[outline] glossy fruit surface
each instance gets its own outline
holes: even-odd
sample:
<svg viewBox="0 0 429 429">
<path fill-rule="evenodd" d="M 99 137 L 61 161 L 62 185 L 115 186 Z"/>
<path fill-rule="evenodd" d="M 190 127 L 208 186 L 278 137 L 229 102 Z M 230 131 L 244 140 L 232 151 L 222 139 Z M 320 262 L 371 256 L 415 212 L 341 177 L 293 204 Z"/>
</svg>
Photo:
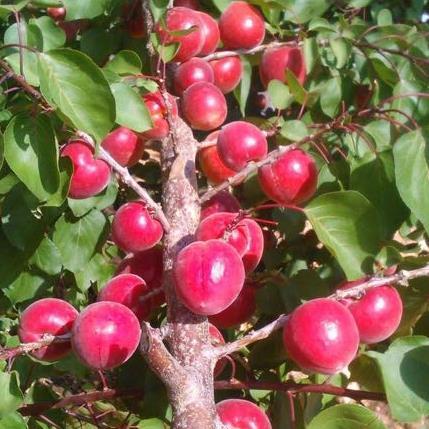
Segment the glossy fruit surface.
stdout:
<svg viewBox="0 0 429 429">
<path fill-rule="evenodd" d="M 287 83 L 287 70 L 291 70 L 301 85 L 305 82 L 306 72 L 305 60 L 300 48 L 287 46 L 283 46 L 266 49 L 261 58 L 259 69 L 261 81 L 266 88 L 269 82 L 274 79 Z"/>
<path fill-rule="evenodd" d="M 133 274 L 120 274 L 107 282 L 98 294 L 98 301 L 108 301 L 117 302 L 126 306 L 136 315 L 139 321 L 146 320 L 150 314 L 151 310 L 151 300 L 149 299 L 145 300 L 144 297 L 150 290 L 142 278 Z"/>
<path fill-rule="evenodd" d="M 224 345 L 225 341 L 223 336 L 221 332 L 213 325 L 209 323 L 209 334 L 211 338 L 211 343 L 213 346 L 217 346 Z M 213 375 L 215 378 L 222 373 L 223 369 L 224 369 L 228 362 L 226 358 L 221 358 L 218 362 L 217 360 L 213 373 Z"/>
<path fill-rule="evenodd" d="M 248 228 L 249 236 L 247 247 L 242 257 L 242 258 L 246 273 L 249 273 L 255 270 L 262 258 L 264 247 L 265 242 L 263 232 L 260 226 L 252 219 L 245 219 L 244 222 Z"/>
<path fill-rule="evenodd" d="M 203 46 L 205 38 L 201 30 L 203 24 L 197 12 L 191 9 L 184 7 L 174 7 L 168 10 L 166 20 L 165 19 L 166 28 L 162 28 L 162 26 L 159 22 L 156 27 L 156 31 L 160 37 L 161 43 L 166 44 L 177 43 L 181 44 L 174 58 L 174 61 L 183 62 L 199 54 Z M 175 35 L 171 33 L 190 29 L 195 26 L 195 30 L 183 35 Z"/>
<path fill-rule="evenodd" d="M 214 79 L 213 71 L 209 64 L 205 61 L 201 59 L 197 58 L 193 58 L 179 65 L 174 74 L 174 85 L 175 93 L 180 96 L 183 92 L 193 84 L 199 82 L 206 82 L 213 83 Z"/>
<path fill-rule="evenodd" d="M 130 202 L 125 204 L 119 208 L 114 217 L 112 224 L 112 238 L 116 245 L 121 248 L 124 252 L 129 252 L 134 253 L 149 249 L 157 244 L 161 239 L 163 235 L 163 229 L 161 223 L 151 215 L 143 203 L 138 202 Z"/>
<path fill-rule="evenodd" d="M 125 127 L 120 127 L 108 134 L 101 144 L 102 146 L 120 165 L 128 167 L 137 163 L 143 154 L 144 150 L 144 143 L 143 139 L 131 130 Z"/>
<path fill-rule="evenodd" d="M 237 212 L 242 208 L 239 202 L 233 195 L 226 191 L 221 191 L 216 194 L 207 202 L 203 203 L 201 211 L 201 220 L 208 216 L 214 213 L 221 212 Z"/>
<path fill-rule="evenodd" d="M 266 138 L 260 129 L 254 125 L 250 123 L 242 121 L 235 121 L 224 126 L 220 131 L 217 145 L 220 157 L 225 165 L 235 171 L 240 171 L 246 166 L 249 161 L 257 161 L 266 157 L 268 150 L 268 146 Z"/>
<path fill-rule="evenodd" d="M 204 36 L 204 42 L 199 55 L 202 56 L 208 55 L 214 52 L 219 44 L 220 40 L 220 34 L 219 30 L 218 25 L 215 19 L 208 14 L 203 12 L 199 12 L 199 16 L 201 20 L 202 24 L 201 30 Z"/>
<path fill-rule="evenodd" d="M 283 332 L 283 339 L 286 350 L 290 358 L 296 362 L 303 370 L 325 374 L 334 374 L 346 368 L 356 355 L 359 344 L 359 333 L 353 317 L 348 309 L 336 301 L 326 298 L 320 298 L 306 302 L 294 310 L 285 325 Z"/>
<path fill-rule="evenodd" d="M 313 196 L 317 187 L 317 170 L 316 165 L 312 157 L 303 151 L 296 149 L 285 153 L 272 164 L 261 167 L 258 172 L 259 179 L 261 187 L 266 196 L 280 204 L 287 205 L 295 205 L 303 203 Z"/>
<path fill-rule="evenodd" d="M 226 94 L 234 90 L 240 82 L 242 76 L 243 70 L 242 62 L 238 56 L 232 56 L 216 60 L 210 61 L 209 65 L 210 64 L 213 70 L 214 74 L 214 82 L 217 87 L 225 94 Z"/>
<path fill-rule="evenodd" d="M 239 325 L 249 320 L 254 313 L 256 309 L 255 295 L 256 291 L 254 287 L 246 282 L 240 293 L 230 306 L 221 312 L 209 318 L 210 322 L 218 328 L 220 329 L 224 329 Z"/>
<path fill-rule="evenodd" d="M 261 44 L 265 36 L 265 25 L 263 17 L 257 8 L 244 1 L 234 1 L 229 4 L 220 17 L 219 24 L 221 39 L 226 48 L 237 49 L 250 49 Z"/>
<path fill-rule="evenodd" d="M 110 178 L 110 167 L 105 161 L 94 158 L 94 151 L 89 145 L 82 141 L 73 141 L 65 146 L 61 152 L 61 156 L 70 158 L 73 166 L 73 171 L 70 184 L 69 193 L 69 197 L 76 199 L 82 199 L 94 196 L 104 190 L 109 182 Z"/>
<path fill-rule="evenodd" d="M 55 21 L 62 21 L 65 19 L 66 13 L 66 9 L 63 7 L 48 7 L 47 10 L 47 14 Z"/>
<path fill-rule="evenodd" d="M 75 353 L 82 363 L 91 368 L 101 370 L 112 369 L 122 364 L 128 360 L 137 348 L 139 343 L 141 333 L 139 321 L 132 311 L 124 305 L 116 302 L 102 301 L 90 305 L 81 312 L 74 325 L 72 333 L 72 345 Z"/>
<path fill-rule="evenodd" d="M 21 315 L 18 332 L 21 343 L 35 342 L 40 341 L 47 334 L 58 336 L 70 333 L 74 322 L 78 316 L 78 311 L 66 301 L 54 298 L 45 298 L 36 301 L 26 308 Z M 69 353 L 71 349 L 70 342 L 61 342 L 37 349 L 30 354 L 41 360 L 52 361 L 60 359 Z"/>
<path fill-rule="evenodd" d="M 199 241 L 191 243 L 180 252 L 174 266 L 174 275 L 177 294 L 185 306 L 196 314 L 205 315 L 211 315 L 219 313 L 227 307 L 235 300 L 243 286 L 245 274 L 243 264 L 239 255 L 233 247 L 220 240 L 211 240 L 203 242 Z"/>
<path fill-rule="evenodd" d="M 213 84 L 205 82 L 200 82 L 192 85 L 183 93 L 182 104 L 182 110 L 186 119 L 194 129 L 205 131 L 211 131 L 223 124 L 227 115 L 227 106 L 225 98 L 221 91 Z"/>
<path fill-rule="evenodd" d="M 270 422 L 263 410 L 250 401 L 239 399 L 227 399 L 218 403 L 216 407 L 221 422 L 229 429 L 271 429 L 272 427 Z"/>
</svg>

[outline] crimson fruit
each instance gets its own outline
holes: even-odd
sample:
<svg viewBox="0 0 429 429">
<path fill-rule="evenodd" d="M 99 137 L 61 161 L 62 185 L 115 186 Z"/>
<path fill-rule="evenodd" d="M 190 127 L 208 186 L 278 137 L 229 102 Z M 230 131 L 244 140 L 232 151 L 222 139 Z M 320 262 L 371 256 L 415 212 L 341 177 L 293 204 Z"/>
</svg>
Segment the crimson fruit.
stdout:
<svg viewBox="0 0 429 429">
<path fill-rule="evenodd" d="M 179 65 L 174 74 L 174 87 L 176 95 L 181 95 L 185 90 L 193 84 L 197 82 L 208 82 L 213 83 L 214 79 L 213 71 L 209 64 L 205 61 L 201 59 L 197 58 L 193 58 Z"/>
<path fill-rule="evenodd" d="M 144 143 L 143 139 L 131 130 L 125 127 L 120 127 L 108 134 L 101 144 L 104 149 L 121 165 L 127 167 L 132 166 L 140 160 L 144 150 Z"/>
<path fill-rule="evenodd" d="M 265 34 L 265 25 L 264 20 L 261 14 L 255 7 L 244 1 L 234 1 L 229 4 L 220 17 L 219 24 L 221 39 L 226 48 L 237 49 L 250 49 L 256 47 L 263 41 Z"/>
<path fill-rule="evenodd" d="M 208 201 L 203 204 L 201 211 L 201 220 L 208 216 L 214 213 L 221 212 L 238 212 L 241 208 L 239 201 L 231 194 L 226 191 L 221 191 L 215 195 Z"/>
<path fill-rule="evenodd" d="M 70 333 L 74 322 L 78 316 L 78 311 L 68 303 L 62 300 L 54 298 L 46 298 L 36 301 L 26 308 L 21 315 L 18 333 L 22 343 L 35 342 L 42 340 L 45 334 L 50 334 L 56 336 L 64 335 Z M 32 352 L 32 355 L 41 360 L 52 361 L 57 360 L 65 356 L 71 349 L 70 342 L 58 342 L 38 349 Z"/>
<path fill-rule="evenodd" d="M 127 361 L 137 348 L 140 339 L 141 333 L 139 321 L 133 312 L 125 306 L 116 302 L 102 301 L 90 305 L 81 312 L 74 324 L 72 334 L 72 346 L 75 353 L 82 362 L 89 367 L 99 370 L 111 369 L 120 365 Z"/>
<path fill-rule="evenodd" d="M 303 369 L 310 372 L 316 372 L 326 374 L 334 374 L 347 367 L 354 358 L 357 352 L 359 344 L 359 332 L 353 317 L 349 310 L 338 302 L 328 298 L 321 298 L 306 302 L 293 311 L 286 323 L 283 332 L 284 345 L 289 356 Z"/>
<path fill-rule="evenodd" d="M 109 182 L 111 170 L 109 166 L 105 161 L 94 158 L 94 152 L 92 147 L 83 141 L 77 140 L 66 145 L 61 152 L 61 156 L 70 158 L 73 166 L 73 173 L 71 179 L 69 191 L 69 197 L 76 199 L 82 199 L 94 196 L 104 190 Z"/>
<path fill-rule="evenodd" d="M 47 10 L 47 14 L 55 21 L 62 21 L 65 19 L 66 13 L 66 9 L 63 7 L 48 7 Z"/>
<path fill-rule="evenodd" d="M 217 144 L 220 157 L 226 166 L 235 171 L 240 171 L 246 166 L 249 161 L 257 161 L 266 157 L 268 150 L 268 146 L 267 141 L 263 133 L 254 125 L 250 123 L 242 121 L 236 121 L 223 126 L 219 134 Z"/>
<path fill-rule="evenodd" d="M 217 87 L 225 94 L 230 92 L 234 90 L 239 83 L 242 77 L 243 69 L 241 61 L 238 56 L 232 56 L 216 60 L 210 61 L 209 65 L 210 64 L 213 70 L 214 74 L 214 82 Z"/>
<path fill-rule="evenodd" d="M 205 131 L 210 131 L 222 125 L 226 118 L 227 114 L 227 104 L 224 96 L 220 90 L 212 83 L 204 82 L 193 83 L 183 94 L 182 101 L 182 110 L 186 119 L 194 129 Z"/>
<path fill-rule="evenodd" d="M 201 29 L 203 25 L 199 14 L 194 10 L 184 7 L 174 7 L 168 10 L 165 22 L 167 28 L 163 28 L 160 23 L 157 24 L 156 31 L 160 38 L 162 44 L 180 43 L 180 46 L 175 56 L 174 60 L 178 62 L 184 62 L 199 54 L 203 46 L 205 39 L 204 35 Z M 183 35 L 174 35 L 174 32 L 191 29 L 193 26 L 195 29 L 187 34 Z"/>
<path fill-rule="evenodd" d="M 220 402 L 216 406 L 219 417 L 222 423 L 229 429 L 271 429 L 272 427 L 268 418 L 264 411 L 250 401 L 239 399 L 228 399 Z"/>
<path fill-rule="evenodd" d="M 200 17 L 202 25 L 201 30 L 203 34 L 204 38 L 204 42 L 199 55 L 208 55 L 214 52 L 219 44 L 220 38 L 220 34 L 217 22 L 209 15 L 203 12 L 199 12 L 198 15 Z"/>
<path fill-rule="evenodd" d="M 119 208 L 114 217 L 112 224 L 112 238 L 116 245 L 124 251 L 133 253 L 142 251 L 150 248 L 154 246 L 161 240 L 163 233 L 163 229 L 161 224 L 158 220 L 154 219 L 147 209 L 143 202 L 130 202 L 125 204 Z"/>
<path fill-rule="evenodd" d="M 247 249 L 242 258 L 246 273 L 252 272 L 256 268 L 260 261 L 262 257 L 264 249 L 264 244 L 265 244 L 263 232 L 259 225 L 255 221 L 248 219 L 252 222 L 246 222 L 249 233 L 249 237 Z"/>
<path fill-rule="evenodd" d="M 312 157 L 299 149 L 295 149 L 287 152 L 280 156 L 276 161 L 271 164 L 262 166 L 258 172 L 259 179 L 261 187 L 264 193 L 271 199 L 282 205 L 296 205 L 305 202 L 314 195 L 317 187 L 317 170 L 316 165 Z"/>
<path fill-rule="evenodd" d="M 174 268 L 176 291 L 185 306 L 196 314 L 205 315 L 211 315 L 219 313 L 231 304 L 237 297 L 243 286 L 245 274 L 243 264 L 239 255 L 233 247 L 220 240 L 209 240 L 204 242 L 198 241 L 192 243 L 179 252 Z"/>
<path fill-rule="evenodd" d="M 109 280 L 99 293 L 98 297 L 98 301 L 110 301 L 120 303 L 131 309 L 140 321 L 147 319 L 151 311 L 151 299 L 143 300 L 143 298 L 150 290 L 142 278 L 133 274 L 121 274 Z"/>
<path fill-rule="evenodd" d="M 296 47 L 284 46 L 265 49 L 262 56 L 259 68 L 261 81 L 266 88 L 269 82 L 274 79 L 286 82 L 287 70 L 291 70 L 301 84 L 301 86 L 304 82 L 306 77 L 306 69 L 304 57 L 300 49 Z"/>
</svg>

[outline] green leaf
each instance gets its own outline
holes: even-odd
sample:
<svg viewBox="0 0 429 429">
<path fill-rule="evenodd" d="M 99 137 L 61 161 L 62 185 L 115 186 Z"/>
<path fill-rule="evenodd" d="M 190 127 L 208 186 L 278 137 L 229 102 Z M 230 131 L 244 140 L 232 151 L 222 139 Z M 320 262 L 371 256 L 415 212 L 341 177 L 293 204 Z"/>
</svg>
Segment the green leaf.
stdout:
<svg viewBox="0 0 429 429">
<path fill-rule="evenodd" d="M 299 82 L 296 77 L 294 73 L 289 69 L 288 68 L 286 72 L 287 76 L 287 84 L 296 101 L 301 104 L 307 104 L 309 100 L 309 94 Z"/>
<path fill-rule="evenodd" d="M 35 86 L 39 86 L 39 78 L 38 74 L 37 69 L 38 58 L 36 53 L 28 51 L 22 53 L 23 59 L 23 74 L 27 82 L 31 85 Z M 20 65 L 20 53 L 13 53 L 5 58 L 12 68 L 14 72 L 20 75 L 21 74 Z"/>
<path fill-rule="evenodd" d="M 86 265 L 84 269 L 80 271 L 75 273 L 76 283 L 80 291 L 84 292 L 87 291 L 92 284 L 97 283 L 99 290 L 114 274 L 116 269 L 116 265 L 112 263 L 108 263 L 104 257 L 100 254 L 96 254 Z"/>
<path fill-rule="evenodd" d="M 163 16 L 167 9 L 169 2 L 169 0 L 149 0 L 149 5 L 155 22 L 159 21 L 159 19 Z"/>
<path fill-rule="evenodd" d="M 293 100 L 293 96 L 292 96 L 288 86 L 282 82 L 278 80 L 274 79 L 269 82 L 268 87 L 268 94 L 271 102 L 274 107 L 281 110 L 285 109 L 290 106 Z"/>
<path fill-rule="evenodd" d="M 62 266 L 62 258 L 60 253 L 58 249 L 54 243 L 46 236 L 41 242 L 39 246 L 34 254 L 31 259 L 30 262 L 35 265 L 44 272 L 51 275 L 55 275 L 61 272 Z"/>
<path fill-rule="evenodd" d="M 23 417 L 18 413 L 10 413 L 8 414 L 2 418 L 0 418 L 0 427 L 6 429 L 27 429 L 27 425 Z"/>
<path fill-rule="evenodd" d="M 35 32 L 37 31 L 40 35 L 40 46 L 37 46 L 39 50 L 44 52 L 64 46 L 66 41 L 66 37 L 64 31 L 56 25 L 53 19 L 47 16 L 43 16 L 36 19 L 30 20 L 29 25 L 29 30 Z"/>
<path fill-rule="evenodd" d="M 416 120 L 421 123 L 426 123 L 429 119 L 429 98 L 407 95 L 411 93 L 426 92 L 426 84 L 419 84 L 416 80 L 415 82 L 412 76 L 403 76 L 394 88 L 393 93 L 394 96 L 405 95 L 393 101 L 392 108 L 402 111 Z M 403 115 L 392 113 L 393 117 L 401 122 L 407 122 Z M 413 79 L 413 81 L 409 80 Z"/>
<path fill-rule="evenodd" d="M 22 302 L 33 299 L 41 292 L 45 285 L 45 279 L 39 275 L 31 272 L 23 271 L 13 282 L 10 286 L 3 290 L 4 293 L 13 305 Z"/>
<path fill-rule="evenodd" d="M 326 82 L 320 94 L 320 105 L 323 112 L 328 116 L 332 118 L 338 114 L 339 110 L 340 103 L 342 99 L 342 85 L 340 77 L 335 77 L 326 81 Z"/>
<path fill-rule="evenodd" d="M 139 74 L 142 69 L 142 63 L 138 55 L 134 51 L 124 50 L 117 53 L 104 67 L 106 69 L 115 73 L 119 75 L 130 75 Z"/>
<path fill-rule="evenodd" d="M 307 429 L 386 429 L 383 424 L 372 411 L 360 405 L 352 404 L 341 404 L 325 409 L 314 418 L 307 427 Z"/>
<path fill-rule="evenodd" d="M 377 20 L 377 25 L 381 27 L 382 26 L 387 26 L 392 25 L 393 21 L 392 15 L 389 9 L 383 9 L 378 13 Z"/>
<path fill-rule="evenodd" d="M 156 418 L 152 418 L 148 419 L 145 419 L 140 421 L 138 425 L 138 429 L 164 429 L 165 427 L 164 423 L 160 420 Z"/>
<path fill-rule="evenodd" d="M 402 199 L 412 212 L 422 223 L 427 231 L 429 230 L 429 155 L 424 136 L 428 138 L 428 132 L 423 134 L 419 129 L 402 135 L 396 142 L 393 148 L 395 167 L 396 184 L 400 195 Z"/>
<path fill-rule="evenodd" d="M 376 359 L 382 374 L 386 393 L 391 412 L 394 418 L 403 422 L 411 422 L 419 420 L 429 414 L 429 338 L 422 336 L 413 336 L 400 338 L 393 342 L 385 353 L 369 352 L 367 354 Z"/>
<path fill-rule="evenodd" d="M 294 23 L 301 24 L 307 22 L 316 17 L 321 17 L 333 2 L 330 0 L 284 0 L 282 3 L 285 9 L 285 19 Z"/>
<path fill-rule="evenodd" d="M 77 219 L 69 215 L 64 215 L 56 222 L 53 237 L 53 241 L 62 255 L 64 266 L 72 272 L 78 272 L 90 261 L 96 250 L 97 246 L 103 235 L 107 221 L 101 211 L 93 210 L 85 216 Z"/>
<path fill-rule="evenodd" d="M 280 131 L 281 135 L 289 140 L 294 141 L 299 141 L 303 139 L 309 135 L 309 131 L 305 123 L 299 120 L 292 120 L 288 121 L 285 121 Z"/>
<path fill-rule="evenodd" d="M 356 191 L 341 191 L 320 195 L 309 203 L 304 210 L 319 239 L 335 257 L 349 280 L 356 279 L 360 277 L 371 269 L 374 256 L 378 252 L 382 236 L 377 213 L 373 206 L 366 198 Z"/>
<path fill-rule="evenodd" d="M 67 21 L 73 21 L 79 19 L 91 19 L 101 15 L 106 11 L 109 2 L 106 0 L 63 0 L 64 5 L 67 11 L 66 18 Z"/>
<path fill-rule="evenodd" d="M 111 84 L 111 90 L 115 99 L 116 109 L 116 122 L 121 125 L 138 132 L 142 132 L 152 128 L 152 123 L 150 115 L 147 108 L 144 103 L 141 96 L 131 87 L 125 83 L 121 82 Z"/>
<path fill-rule="evenodd" d="M 234 91 L 234 95 L 239 104 L 241 113 L 245 117 L 245 110 L 248 98 L 250 91 L 252 75 L 252 66 L 249 60 L 245 55 L 240 56 L 243 70 L 241 81 Z"/>
<path fill-rule="evenodd" d="M 16 410 L 23 402 L 23 395 L 19 387 L 18 377 L 18 373 L 15 371 L 8 373 L 0 372 L 0 395 L 1 399 L 0 404 L 0 417 L 3 417 L 12 412 Z"/>
<path fill-rule="evenodd" d="M 20 114 L 11 120 L 6 129 L 4 137 L 5 151 L 5 158 L 9 166 L 12 170 L 31 192 L 41 201 L 50 201 L 51 198 L 55 197 L 60 187 L 60 176 L 58 164 L 58 149 L 57 144 L 52 126 L 48 117 L 43 115 L 38 115 L 34 117 L 24 114 Z"/>
<path fill-rule="evenodd" d="M 336 68 L 340 69 L 344 67 L 347 63 L 349 59 L 351 52 L 352 47 L 349 41 L 344 38 L 338 37 L 340 38 L 331 38 L 329 41 L 332 50 L 336 58 Z"/>
<path fill-rule="evenodd" d="M 14 11 L 19 11 L 25 7 L 32 0 L 24 0 L 17 2 L 14 4 L 8 4 L 0 5 L 0 19 L 3 19 L 7 17 Z"/>
<path fill-rule="evenodd" d="M 307 73 L 310 73 L 313 69 L 319 58 L 319 53 L 317 45 L 317 41 L 315 37 L 312 37 L 304 39 L 303 47 L 303 51 L 305 60 L 306 69 Z"/>
<path fill-rule="evenodd" d="M 91 135 L 99 142 L 103 139 L 113 126 L 115 117 L 115 103 L 107 81 L 101 71 L 90 58 L 80 52 L 69 49 L 58 49 L 40 55 L 39 63 L 40 87 L 44 96 L 65 115 L 76 128 Z"/>
<path fill-rule="evenodd" d="M 115 52 L 120 48 L 121 38 L 120 30 L 116 28 L 107 29 L 102 27 L 94 27 L 84 32 L 81 37 L 80 44 L 80 51 L 87 55 L 96 63 L 100 65 L 105 64 L 111 54 Z"/>
<path fill-rule="evenodd" d="M 0 171 L 3 165 L 4 159 L 4 138 L 2 134 L 0 132 Z"/>
</svg>

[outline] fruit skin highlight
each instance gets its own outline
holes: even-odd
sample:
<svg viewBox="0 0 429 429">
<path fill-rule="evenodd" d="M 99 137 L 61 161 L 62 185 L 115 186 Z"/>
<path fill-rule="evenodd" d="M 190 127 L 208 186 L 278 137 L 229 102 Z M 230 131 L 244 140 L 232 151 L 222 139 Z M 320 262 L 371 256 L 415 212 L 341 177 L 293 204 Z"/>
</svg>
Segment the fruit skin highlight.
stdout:
<svg viewBox="0 0 429 429">
<path fill-rule="evenodd" d="M 225 58 L 211 61 L 209 63 L 213 70 L 214 74 L 214 84 L 225 94 L 233 91 L 241 81 L 243 70 L 243 68 L 240 57 L 235 56 Z"/>
</svg>

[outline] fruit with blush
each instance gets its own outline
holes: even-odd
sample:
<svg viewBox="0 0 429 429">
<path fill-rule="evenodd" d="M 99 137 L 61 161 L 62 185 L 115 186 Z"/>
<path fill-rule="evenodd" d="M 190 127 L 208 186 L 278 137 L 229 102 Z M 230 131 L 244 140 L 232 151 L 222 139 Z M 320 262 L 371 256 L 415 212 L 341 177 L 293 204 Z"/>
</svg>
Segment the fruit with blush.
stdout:
<svg viewBox="0 0 429 429">
<path fill-rule="evenodd" d="M 144 298 L 150 290 L 142 278 L 133 274 L 121 274 L 108 281 L 100 291 L 98 295 L 98 301 L 106 301 L 117 302 L 126 306 L 135 314 L 140 321 L 148 319 L 151 311 L 151 300 Z"/>
<path fill-rule="evenodd" d="M 236 172 L 232 170 L 225 165 L 220 158 L 218 151 L 217 144 L 217 138 L 220 131 L 216 131 L 208 135 L 206 141 L 214 140 L 215 144 L 203 148 L 198 152 L 199 165 L 204 175 L 207 177 L 208 181 L 214 184 L 219 184 L 223 182 L 234 175 Z"/>
<path fill-rule="evenodd" d="M 251 49 L 261 44 L 265 36 L 265 25 L 263 17 L 257 8 L 244 1 L 232 1 L 223 12 L 220 18 L 219 23 L 220 36 L 223 43 L 226 48 L 235 49 Z"/>
<path fill-rule="evenodd" d="M 359 344 L 359 332 L 351 312 L 344 306 L 335 300 L 327 298 L 321 298 L 308 301 L 294 310 L 284 326 L 283 335 L 284 346 L 290 358 L 298 364 L 304 371 L 326 374 L 334 374 L 346 368 L 356 355 Z"/>
<path fill-rule="evenodd" d="M 214 74 L 214 84 L 225 94 L 229 93 L 235 89 L 239 83 L 242 77 L 243 69 L 242 62 L 238 56 L 233 56 L 215 60 L 213 60 L 209 63 L 213 70 Z"/>
<path fill-rule="evenodd" d="M 185 118 L 194 129 L 205 131 L 210 131 L 215 129 L 222 125 L 226 118 L 227 114 L 227 105 L 226 100 L 223 94 L 214 84 L 206 82 L 198 82 L 190 86 L 183 94 L 181 107 Z"/>
<path fill-rule="evenodd" d="M 94 151 L 92 147 L 83 141 L 77 140 L 65 145 L 61 152 L 61 156 L 70 158 L 73 166 L 73 171 L 70 183 L 69 192 L 69 197 L 76 199 L 84 199 L 98 194 L 106 188 L 110 180 L 110 176 L 111 172 L 110 167 L 105 161 L 94 157 Z"/>
<path fill-rule="evenodd" d="M 218 25 L 215 19 L 208 14 L 203 12 L 198 12 L 202 24 L 201 31 L 204 36 L 204 42 L 199 55 L 202 56 L 208 55 L 214 52 L 219 44 L 220 40 L 220 34 Z"/>
<path fill-rule="evenodd" d="M 121 166 L 128 167 L 132 166 L 138 162 L 142 156 L 144 151 L 144 141 L 141 137 L 131 130 L 125 127 L 120 127 L 107 135 L 101 144 L 102 146 Z"/>
<path fill-rule="evenodd" d="M 63 7 L 48 7 L 47 9 L 47 13 L 55 22 L 64 21 L 66 14 L 66 9 Z"/>
<path fill-rule="evenodd" d="M 201 219 L 203 219 L 214 213 L 221 212 L 238 212 L 241 208 L 239 201 L 231 194 L 227 191 L 221 191 L 216 194 L 209 200 L 202 205 L 201 214 Z"/>
<path fill-rule="evenodd" d="M 220 346 L 225 344 L 225 341 L 223 336 L 221 332 L 213 325 L 209 323 L 209 333 L 211 340 L 211 344 L 214 346 Z M 221 358 L 221 359 L 217 361 L 213 372 L 213 376 L 216 378 L 217 376 L 221 374 L 228 362 L 226 358 Z"/>
<path fill-rule="evenodd" d="M 303 151 L 298 149 L 294 149 L 287 152 L 280 156 L 277 160 L 270 164 L 262 166 L 258 171 L 259 182 L 263 191 L 267 197 L 282 205 L 298 205 L 310 199 L 315 193 L 317 186 L 317 168 L 314 160 L 310 155 Z"/>
<path fill-rule="evenodd" d="M 141 333 L 139 321 L 133 312 L 126 306 L 116 302 L 102 301 L 90 305 L 83 310 L 75 321 L 72 332 L 72 347 L 76 355 L 82 363 L 91 368 L 98 370 L 105 370 L 112 369 L 121 365 L 129 359 L 137 348 L 140 340 Z"/>
<path fill-rule="evenodd" d="M 219 402 L 216 406 L 217 412 L 221 421 L 227 429 L 271 429 L 272 427 L 268 418 L 264 411 L 253 403 L 249 401 L 241 399 L 229 399 Z"/>
<path fill-rule="evenodd" d="M 214 79 L 213 71 L 209 64 L 205 61 L 201 59 L 197 58 L 193 58 L 183 63 L 178 66 L 174 73 L 174 89 L 176 94 L 180 96 L 183 92 L 193 84 L 199 82 L 208 82 L 213 83 Z"/>
<path fill-rule="evenodd" d="M 173 117 L 177 116 L 178 112 L 177 104 L 175 98 L 169 94 L 167 94 L 169 103 L 169 107 L 167 107 L 162 95 L 159 91 L 151 93 L 143 95 L 143 100 L 149 112 L 153 127 L 149 130 L 142 133 L 142 137 L 146 139 L 162 139 L 168 136 L 169 132 L 168 115 L 168 108 L 170 108 L 171 114 Z"/>
<path fill-rule="evenodd" d="M 237 297 L 243 286 L 245 274 L 243 264 L 239 255 L 233 247 L 221 240 L 209 240 L 204 242 L 198 241 L 192 243 L 180 251 L 174 265 L 174 275 L 176 291 L 179 298 L 187 308 L 197 314 L 204 315 L 211 315 L 219 313 L 230 305 Z"/>
<path fill-rule="evenodd" d="M 249 273 L 255 270 L 262 258 L 265 243 L 264 238 L 263 232 L 260 226 L 252 219 L 245 219 L 245 222 L 248 229 L 248 240 L 247 247 L 242 257 L 243 262 L 246 273 Z"/>
<path fill-rule="evenodd" d="M 149 249 L 157 244 L 161 239 L 163 235 L 163 229 L 161 223 L 156 219 L 149 212 L 144 203 L 139 201 L 127 203 L 120 207 L 114 217 L 112 224 L 112 238 L 116 245 L 126 252 L 134 253 Z"/>
<path fill-rule="evenodd" d="M 249 161 L 259 161 L 266 157 L 268 150 L 268 144 L 265 136 L 259 128 L 250 123 L 242 121 L 236 121 L 223 126 L 219 133 L 217 145 L 220 157 L 224 164 L 231 169 L 238 172 L 244 168 Z"/>
<path fill-rule="evenodd" d="M 19 324 L 18 335 L 22 343 L 36 342 L 41 340 L 47 335 L 60 336 L 70 334 L 74 323 L 79 314 L 77 310 L 67 302 L 56 298 L 44 298 L 34 302 L 25 309 L 21 315 Z M 41 360 L 48 361 L 54 361 L 62 358 L 70 352 L 71 348 L 70 341 L 57 342 L 40 348 L 31 352 L 33 356 Z"/>
<path fill-rule="evenodd" d="M 301 85 L 305 82 L 306 76 L 306 67 L 304 57 L 301 48 L 289 46 L 281 46 L 266 49 L 262 55 L 259 67 L 260 78 L 263 85 L 267 88 L 270 81 L 275 79 L 287 83 L 287 70 L 291 70 Z"/>
<path fill-rule="evenodd" d="M 205 37 L 201 29 L 203 25 L 199 13 L 191 9 L 184 7 L 174 7 L 168 10 L 165 22 L 165 29 L 161 23 L 157 24 L 155 30 L 159 37 L 162 44 L 167 45 L 174 43 L 179 43 L 180 45 L 174 58 L 174 61 L 183 62 L 199 54 L 205 41 Z M 191 30 L 188 32 L 182 33 L 185 30 Z"/>
<path fill-rule="evenodd" d="M 252 283 L 246 282 L 240 293 L 230 306 L 216 315 L 210 316 L 209 321 L 219 329 L 224 329 L 239 325 L 249 320 L 256 310 L 256 291 Z"/>
</svg>

